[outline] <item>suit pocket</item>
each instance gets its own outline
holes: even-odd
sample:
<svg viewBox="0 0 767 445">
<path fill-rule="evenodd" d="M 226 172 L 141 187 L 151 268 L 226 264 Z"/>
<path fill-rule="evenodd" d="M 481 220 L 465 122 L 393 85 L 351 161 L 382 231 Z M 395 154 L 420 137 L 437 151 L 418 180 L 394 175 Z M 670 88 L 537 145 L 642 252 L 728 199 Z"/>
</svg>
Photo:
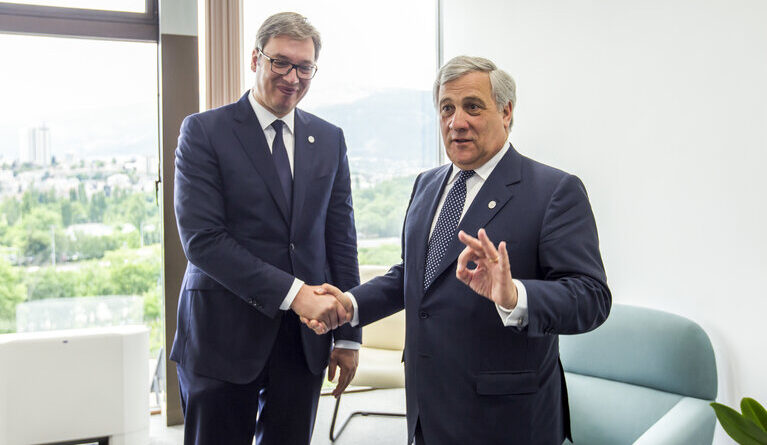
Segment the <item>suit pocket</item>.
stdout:
<svg viewBox="0 0 767 445">
<path fill-rule="evenodd" d="M 225 289 L 222 285 L 210 277 L 205 274 L 197 273 L 192 273 L 187 276 L 185 287 L 186 290 L 200 290 L 221 289 Z"/>
<path fill-rule="evenodd" d="M 522 372 L 492 372 L 480 373 L 476 379 L 476 392 L 480 395 L 506 395 L 529 394 L 537 392 L 538 388 L 537 375 L 534 371 L 526 371 Z"/>
</svg>

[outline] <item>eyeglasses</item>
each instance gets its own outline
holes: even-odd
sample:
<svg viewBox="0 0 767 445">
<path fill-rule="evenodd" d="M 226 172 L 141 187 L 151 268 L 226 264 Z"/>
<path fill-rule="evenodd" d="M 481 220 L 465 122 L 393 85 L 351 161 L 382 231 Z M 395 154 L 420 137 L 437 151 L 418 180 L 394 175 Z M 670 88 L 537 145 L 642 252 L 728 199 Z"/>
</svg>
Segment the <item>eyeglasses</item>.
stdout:
<svg viewBox="0 0 767 445">
<path fill-rule="evenodd" d="M 291 70 L 295 69 L 298 78 L 308 80 L 313 78 L 317 71 L 317 65 L 294 64 L 286 60 L 273 58 L 263 52 L 262 48 L 257 48 L 260 53 L 270 62 L 271 71 L 277 74 L 284 76 L 289 74 Z"/>
</svg>

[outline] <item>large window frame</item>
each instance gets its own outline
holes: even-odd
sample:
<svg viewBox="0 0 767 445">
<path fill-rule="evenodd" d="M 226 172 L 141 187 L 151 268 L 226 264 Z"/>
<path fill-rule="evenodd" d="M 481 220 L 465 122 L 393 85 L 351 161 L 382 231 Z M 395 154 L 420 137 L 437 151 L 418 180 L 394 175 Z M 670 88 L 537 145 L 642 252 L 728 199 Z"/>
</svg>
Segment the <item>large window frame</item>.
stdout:
<svg viewBox="0 0 767 445">
<path fill-rule="evenodd" d="M 0 32 L 72 37 L 159 42 L 158 0 L 145 0 L 145 9 L 143 13 L 95 10 L 61 7 L 19 4 L 0 2 Z"/>
<path fill-rule="evenodd" d="M 175 368 L 167 361 L 168 353 L 167 343 L 169 330 L 175 330 L 175 308 L 176 300 L 172 295 L 178 292 L 185 260 L 176 232 L 172 206 L 172 184 L 175 141 L 181 120 L 187 115 L 199 110 L 197 71 L 191 68 L 197 67 L 197 35 L 161 35 L 158 8 L 159 0 L 146 0 L 144 13 L 93 10 L 50 6 L 14 4 L 9 2 L 0 2 L 0 33 L 156 43 L 159 48 L 158 75 L 159 107 L 158 156 L 160 160 L 155 184 L 157 197 L 161 205 L 163 239 L 162 243 L 163 257 L 162 273 L 165 302 L 166 346 L 165 350 L 167 417 L 167 425 L 179 424 L 183 422 L 178 396 L 178 384 L 175 374 Z"/>
</svg>

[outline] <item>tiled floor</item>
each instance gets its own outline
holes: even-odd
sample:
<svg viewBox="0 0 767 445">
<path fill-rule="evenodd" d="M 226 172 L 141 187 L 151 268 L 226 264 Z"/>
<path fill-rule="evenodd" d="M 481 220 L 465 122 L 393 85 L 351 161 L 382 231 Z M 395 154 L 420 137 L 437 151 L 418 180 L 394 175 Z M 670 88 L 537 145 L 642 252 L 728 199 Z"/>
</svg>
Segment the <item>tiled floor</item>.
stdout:
<svg viewBox="0 0 767 445">
<path fill-rule="evenodd" d="M 368 445 L 406 445 L 406 422 L 404 418 L 373 417 L 356 416 L 349 424 L 341 436 L 334 444 L 341 445 L 363 444 Z M 404 389 L 389 389 L 345 394 L 340 405 L 338 417 L 338 427 L 350 412 L 358 410 L 405 413 L 405 402 Z M 151 416 L 150 425 L 150 445 L 179 445 L 183 443 L 183 426 L 166 427 L 162 415 Z M 320 400 L 313 438 L 312 445 L 328 445 L 332 443 L 328 436 L 335 400 L 332 396 L 322 396 Z"/>
</svg>

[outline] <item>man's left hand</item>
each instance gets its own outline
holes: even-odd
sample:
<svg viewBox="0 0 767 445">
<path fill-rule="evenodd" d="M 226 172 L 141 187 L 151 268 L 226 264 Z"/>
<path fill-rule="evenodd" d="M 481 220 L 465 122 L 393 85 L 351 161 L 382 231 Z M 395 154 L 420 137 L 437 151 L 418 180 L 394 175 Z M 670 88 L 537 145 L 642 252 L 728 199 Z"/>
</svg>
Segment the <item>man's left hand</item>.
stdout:
<svg viewBox="0 0 767 445">
<path fill-rule="evenodd" d="M 508 254 L 505 241 L 500 242 L 497 249 L 487 235 L 484 229 L 479 229 L 477 239 L 462 231 L 458 234 L 460 241 L 467 246 L 460 255 L 457 262 L 456 277 L 474 291 L 504 308 L 510 310 L 516 307 L 518 299 L 517 289 L 512 279 Z M 468 262 L 473 261 L 477 266 L 474 270 L 468 268 Z"/>
<path fill-rule="evenodd" d="M 336 367 L 340 368 L 340 373 L 337 385 L 332 393 L 334 397 L 338 398 L 343 392 L 352 380 L 356 372 L 359 361 L 359 350 L 340 348 L 334 348 L 330 355 L 328 370 L 328 380 L 331 381 L 335 378 L 336 371 Z"/>
</svg>

